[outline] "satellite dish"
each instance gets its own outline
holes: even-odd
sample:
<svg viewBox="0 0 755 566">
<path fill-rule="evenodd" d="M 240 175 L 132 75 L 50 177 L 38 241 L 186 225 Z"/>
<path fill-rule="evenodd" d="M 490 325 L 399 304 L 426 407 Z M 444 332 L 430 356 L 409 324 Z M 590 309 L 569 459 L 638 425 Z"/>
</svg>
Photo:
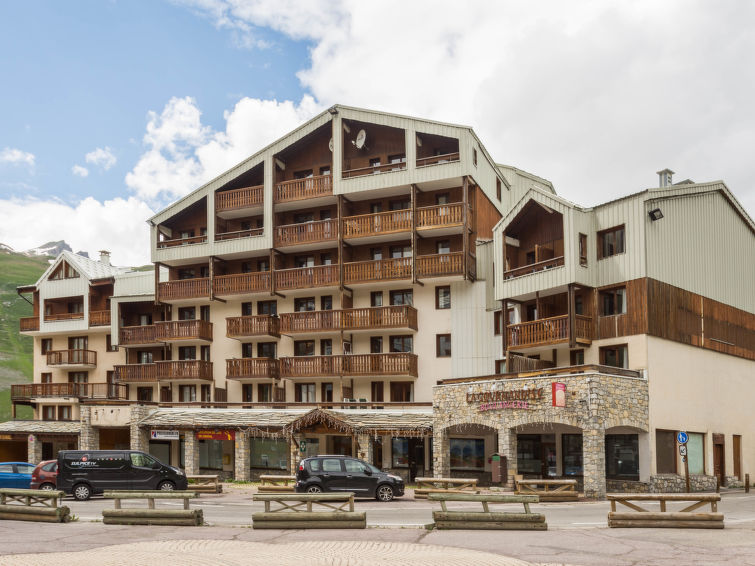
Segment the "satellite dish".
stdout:
<svg viewBox="0 0 755 566">
<path fill-rule="evenodd" d="M 422 143 L 423 143 L 421 138 L 417 135 L 416 138 L 416 143 L 418 147 L 422 147 Z"/>
<path fill-rule="evenodd" d="M 361 129 L 358 133 L 355 142 L 355 146 L 359 149 L 363 149 L 365 145 L 366 139 L 366 133 L 364 129 Z"/>
<path fill-rule="evenodd" d="M 333 138 L 330 138 L 329 143 L 329 148 L 330 152 L 333 152 L 334 148 L 334 145 Z"/>
</svg>

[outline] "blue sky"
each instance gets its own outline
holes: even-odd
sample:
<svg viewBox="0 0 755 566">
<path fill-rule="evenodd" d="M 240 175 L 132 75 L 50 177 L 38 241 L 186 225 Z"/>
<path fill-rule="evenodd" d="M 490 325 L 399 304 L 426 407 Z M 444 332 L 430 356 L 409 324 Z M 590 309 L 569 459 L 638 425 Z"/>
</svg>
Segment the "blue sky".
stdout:
<svg viewBox="0 0 755 566">
<path fill-rule="evenodd" d="M 472 126 L 495 159 L 549 179 L 561 196 L 586 207 L 658 185 L 656 171 L 670 167 L 679 179 L 724 180 L 752 217 L 755 213 L 752 154 L 755 143 L 755 33 L 755 3 L 748 0 L 639 0 L 619 3 L 600 0 L 543 0 L 535 4 L 516 1 L 386 0 L 378 4 L 356 0 L 132 0 L 58 2 L 32 1 L 0 3 L 0 242 L 21 251 L 51 240 L 66 239 L 75 250 L 111 249 L 115 264 L 135 265 L 149 262 L 146 219 L 168 203 L 183 196 L 336 102 Z"/>
</svg>

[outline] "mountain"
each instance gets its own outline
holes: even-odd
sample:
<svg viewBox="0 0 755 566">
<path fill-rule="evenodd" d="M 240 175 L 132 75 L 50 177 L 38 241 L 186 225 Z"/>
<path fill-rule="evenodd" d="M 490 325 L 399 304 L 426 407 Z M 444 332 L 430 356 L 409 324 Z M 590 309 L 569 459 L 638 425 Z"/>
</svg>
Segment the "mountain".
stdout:
<svg viewBox="0 0 755 566">
<path fill-rule="evenodd" d="M 32 257 L 35 256 L 57 257 L 62 251 L 66 250 L 72 252 L 72 248 L 64 241 L 56 241 L 52 242 L 48 242 L 36 248 L 33 248 L 20 253 L 24 255 Z"/>
</svg>

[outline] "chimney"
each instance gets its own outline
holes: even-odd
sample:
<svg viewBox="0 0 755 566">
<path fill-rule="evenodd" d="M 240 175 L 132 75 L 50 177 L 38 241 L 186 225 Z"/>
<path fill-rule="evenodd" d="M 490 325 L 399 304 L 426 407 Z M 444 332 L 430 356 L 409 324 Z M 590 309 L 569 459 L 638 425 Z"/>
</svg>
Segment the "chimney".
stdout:
<svg viewBox="0 0 755 566">
<path fill-rule="evenodd" d="M 99 251 L 100 257 L 100 262 L 104 264 L 109 266 L 110 264 L 110 252 L 106 250 L 101 250 Z"/>
<path fill-rule="evenodd" d="M 657 172 L 659 176 L 659 187 L 661 188 L 670 187 L 672 184 L 672 177 L 674 172 L 669 169 L 665 169 Z"/>
</svg>

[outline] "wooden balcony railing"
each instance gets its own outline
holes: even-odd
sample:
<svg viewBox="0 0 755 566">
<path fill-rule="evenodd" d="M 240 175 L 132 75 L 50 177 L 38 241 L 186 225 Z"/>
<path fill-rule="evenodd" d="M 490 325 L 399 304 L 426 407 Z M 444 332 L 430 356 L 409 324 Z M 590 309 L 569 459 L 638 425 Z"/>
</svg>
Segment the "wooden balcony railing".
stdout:
<svg viewBox="0 0 755 566">
<path fill-rule="evenodd" d="M 460 225 L 463 221 L 463 203 L 453 203 L 453 204 L 422 207 L 416 209 L 416 224 L 418 229 L 424 228 L 448 226 L 449 225 Z"/>
<path fill-rule="evenodd" d="M 97 352 L 95 351 L 80 349 L 70 349 L 66 350 L 58 350 L 47 352 L 47 366 L 79 365 L 96 366 L 97 362 Z"/>
<path fill-rule="evenodd" d="M 339 285 L 339 271 L 337 265 L 332 264 L 301 268 L 296 268 L 280 270 L 275 272 L 276 282 L 276 290 L 288 290 Z"/>
<path fill-rule="evenodd" d="M 321 175 L 305 178 L 281 182 L 276 185 L 274 201 L 279 203 L 282 202 L 294 201 L 332 195 L 331 175 Z"/>
<path fill-rule="evenodd" d="M 263 203 L 263 185 L 249 187 L 215 193 L 215 208 L 216 212 L 220 212 L 258 206 Z"/>
<path fill-rule="evenodd" d="M 39 316 L 34 316 L 32 317 L 23 317 L 19 319 L 19 326 L 20 332 L 39 331 Z"/>
<path fill-rule="evenodd" d="M 417 330 L 417 310 L 410 306 L 387 306 L 385 307 L 378 307 L 336 310 L 328 310 L 286 313 L 280 315 L 281 331 L 285 333 L 305 333 L 325 331 L 406 328 Z"/>
<path fill-rule="evenodd" d="M 342 171 L 342 176 L 344 179 L 369 175 L 405 170 L 407 167 L 406 161 L 401 162 L 381 164 L 383 165 L 370 166 Z"/>
<path fill-rule="evenodd" d="M 45 322 L 67 321 L 72 320 L 79 320 L 84 318 L 84 312 L 77 312 L 75 313 L 67 313 L 49 314 L 45 314 L 44 317 Z"/>
<path fill-rule="evenodd" d="M 416 163 L 416 168 L 452 162 L 458 162 L 460 159 L 460 155 L 458 151 L 454 153 L 420 158 L 417 158 Z"/>
<path fill-rule="evenodd" d="M 163 240 L 157 242 L 157 248 L 160 249 L 197 244 L 206 243 L 208 239 L 206 234 L 204 235 L 187 238 L 183 238 Z"/>
<path fill-rule="evenodd" d="M 331 219 L 280 226 L 275 227 L 275 237 L 274 242 L 276 246 L 282 246 L 295 245 L 305 243 L 313 243 L 329 241 L 337 238 L 337 220 Z"/>
<path fill-rule="evenodd" d="M 547 360 L 541 360 L 513 354 L 509 354 L 508 358 L 506 361 L 506 373 L 513 373 L 533 371 L 555 367 L 555 362 Z"/>
<path fill-rule="evenodd" d="M 375 260 L 347 263 L 344 264 L 344 278 L 346 284 L 365 282 L 370 282 L 378 280 L 404 279 L 412 277 L 412 257 L 403 257 L 379 260 Z"/>
<path fill-rule="evenodd" d="M 144 364 L 138 364 L 118 365 L 114 366 L 114 375 L 116 381 L 127 383 L 130 382 L 157 382 L 157 367 L 155 363 L 146 363 Z"/>
<path fill-rule="evenodd" d="M 221 241 L 251 237 L 261 236 L 265 230 L 262 228 L 255 228 L 253 229 L 230 232 L 218 233 L 214 236 L 216 241 Z"/>
<path fill-rule="evenodd" d="M 458 275 L 463 273 L 463 252 L 454 252 L 450 253 L 419 256 L 416 258 L 417 264 L 416 269 L 418 277 L 427 277 L 453 275 Z"/>
<path fill-rule="evenodd" d="M 157 380 L 168 380 L 195 379 L 213 381 L 213 366 L 212 362 L 200 360 L 183 360 L 181 361 L 164 361 L 156 362 L 157 370 Z"/>
<path fill-rule="evenodd" d="M 156 343 L 156 330 L 154 325 L 144 325 L 142 326 L 121 327 L 119 334 L 119 344 L 125 346 L 129 345 L 148 344 Z"/>
<path fill-rule="evenodd" d="M 97 326 L 109 326 L 111 323 L 111 310 L 91 311 L 90 309 L 89 318 L 89 323 L 90 327 Z"/>
<path fill-rule="evenodd" d="M 226 295 L 245 294 L 259 292 L 269 292 L 271 288 L 271 272 L 253 272 L 247 273 L 224 275 L 215 277 L 213 284 L 213 288 L 215 295 Z"/>
<path fill-rule="evenodd" d="M 279 363 L 277 359 L 263 358 L 245 358 L 241 359 L 226 359 L 226 375 L 228 379 L 259 378 L 266 378 L 279 379 Z"/>
<path fill-rule="evenodd" d="M 368 236 L 380 234 L 408 231 L 412 229 L 411 210 L 407 209 L 400 210 L 344 217 L 343 221 L 343 236 L 346 238 Z"/>
<path fill-rule="evenodd" d="M 207 321 L 201 320 L 180 320 L 176 321 L 155 322 L 155 340 L 162 341 L 201 340 L 208 341 L 212 341 L 213 337 L 213 324 Z"/>
<path fill-rule="evenodd" d="M 553 317 L 511 325 L 507 328 L 507 343 L 510 348 L 552 344 L 569 340 L 569 326 L 568 315 Z M 575 323 L 576 339 L 585 342 L 592 341 L 592 318 L 581 315 L 575 315 Z"/>
<path fill-rule="evenodd" d="M 24 400 L 39 397 L 75 397 L 89 399 L 102 399 L 123 400 L 128 399 L 128 387 L 120 384 L 98 383 L 40 383 L 36 384 L 11 385 L 11 397 L 13 401 Z"/>
<path fill-rule="evenodd" d="M 504 272 L 504 279 L 510 279 L 521 276 L 542 271 L 548 269 L 564 265 L 564 256 L 559 256 L 547 260 L 534 263 L 513 269 Z"/>
<path fill-rule="evenodd" d="M 233 338 L 237 337 L 260 336 L 269 336 L 280 337 L 280 318 L 267 315 L 260 315 L 256 316 L 252 316 L 230 317 L 226 318 L 226 335 Z"/>
<path fill-rule="evenodd" d="M 176 280 L 159 283 L 159 297 L 161 301 L 180 300 L 185 299 L 204 298 L 209 296 L 209 278 L 193 278 L 195 279 Z"/>
<path fill-rule="evenodd" d="M 280 376 L 288 378 L 330 376 L 381 376 L 396 375 L 417 377 L 417 355 L 409 353 L 386 353 L 382 354 L 361 354 L 322 356 L 308 356 L 286 357 L 280 359 Z"/>
</svg>

